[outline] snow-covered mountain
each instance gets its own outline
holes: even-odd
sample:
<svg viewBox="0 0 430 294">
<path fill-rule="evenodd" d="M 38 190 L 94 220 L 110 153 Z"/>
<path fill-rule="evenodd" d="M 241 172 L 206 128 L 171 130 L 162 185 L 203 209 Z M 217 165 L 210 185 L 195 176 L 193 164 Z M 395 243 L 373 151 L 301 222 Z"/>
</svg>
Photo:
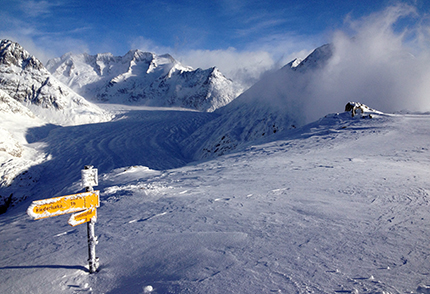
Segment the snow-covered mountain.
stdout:
<svg viewBox="0 0 430 294">
<path fill-rule="evenodd" d="M 25 179 L 27 171 L 33 166 L 40 164 L 50 157 L 43 152 L 44 144 L 28 144 L 48 134 L 51 129 L 56 127 L 109 121 L 113 117 L 110 113 L 89 102 L 52 76 L 38 59 L 33 56 L 17 43 L 9 40 L 0 40 L 0 47 L 0 183 L 0 187 L 4 189 L 20 179 Z M 0 212 L 5 210 L 9 205 L 23 200 L 29 195 L 22 186 L 18 185 L 18 191 L 12 187 L 10 192 L 0 194 Z M 32 135 L 31 129 L 45 128 L 45 131 Z M 34 182 L 37 178 L 31 177 Z"/>
<path fill-rule="evenodd" d="M 267 75 L 229 104 L 214 112 L 220 116 L 199 129 L 185 142 L 188 152 L 197 159 L 208 158 L 230 152 L 243 144 L 273 135 L 280 131 L 291 129 L 301 126 L 308 122 L 304 108 L 309 106 L 304 103 L 304 99 L 307 94 L 307 87 L 310 81 L 310 76 L 318 69 L 324 67 L 332 55 L 332 46 L 328 44 L 316 49 L 307 57 L 303 60 L 295 59 L 280 69 Z"/>
<path fill-rule="evenodd" d="M 53 77 L 49 72 L 37 58 L 33 56 L 17 43 L 9 40 L 0 40 L 0 89 L 2 90 L 12 98 L 26 106 L 35 114 L 49 122 L 60 124 L 71 124 L 104 121 L 109 120 L 109 115 L 100 108 L 89 102 Z"/>
<path fill-rule="evenodd" d="M 94 101 L 114 103 L 154 106 L 169 106 L 188 108 L 203 111 L 212 111 L 229 103 L 239 94 L 240 90 L 232 81 L 223 76 L 219 70 L 215 67 L 204 70 L 185 67 L 168 54 L 158 56 L 153 53 L 132 50 L 123 56 L 114 56 L 109 53 L 93 55 L 84 54 L 76 55 L 69 53 L 64 55 L 60 58 L 49 60 L 47 64 L 48 70 L 60 80 L 85 97 Z"/>
<path fill-rule="evenodd" d="M 46 159 L 44 154 L 39 152 L 35 146 L 29 147 L 27 135 L 30 129 L 39 127 L 46 125 L 46 121 L 38 117 L 28 108 L 8 95 L 2 90 L 0 90 L 0 119 L 1 123 L 0 128 L 0 189 L 3 189 L 11 184 L 21 173 L 25 173 L 30 167 L 39 164 Z M 12 191 L 5 193 L 4 189 L 0 195 L 0 213 L 4 212 L 10 205 L 23 200 L 28 194 L 22 193 L 22 187 L 18 183 L 17 187 L 10 189 Z"/>
</svg>

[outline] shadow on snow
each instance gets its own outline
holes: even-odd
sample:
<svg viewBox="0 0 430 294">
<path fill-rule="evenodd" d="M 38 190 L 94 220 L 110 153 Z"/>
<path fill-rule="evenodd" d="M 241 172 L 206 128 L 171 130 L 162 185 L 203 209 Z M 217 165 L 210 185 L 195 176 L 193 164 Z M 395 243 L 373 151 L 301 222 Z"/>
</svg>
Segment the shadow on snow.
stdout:
<svg viewBox="0 0 430 294">
<path fill-rule="evenodd" d="M 50 159 L 38 165 L 33 166 L 28 170 L 16 177 L 10 186 L 0 188 L 0 195 L 17 199 L 24 198 L 31 200 L 49 198 L 64 192 L 65 188 L 70 187 L 72 183 L 79 181 L 81 176 L 80 171 L 86 165 L 92 165 L 98 169 L 100 174 L 108 172 L 115 168 L 137 165 L 147 166 L 151 169 L 160 170 L 182 167 L 192 161 L 192 152 L 185 150 L 182 142 L 199 127 L 214 118 L 216 114 L 199 112 L 164 110 L 137 110 L 124 113 L 114 121 L 83 125 L 62 127 L 50 124 L 28 130 L 26 138 L 29 143 L 42 143 L 41 151 L 50 156 Z M 18 195 L 22 192 L 26 195 Z"/>
</svg>

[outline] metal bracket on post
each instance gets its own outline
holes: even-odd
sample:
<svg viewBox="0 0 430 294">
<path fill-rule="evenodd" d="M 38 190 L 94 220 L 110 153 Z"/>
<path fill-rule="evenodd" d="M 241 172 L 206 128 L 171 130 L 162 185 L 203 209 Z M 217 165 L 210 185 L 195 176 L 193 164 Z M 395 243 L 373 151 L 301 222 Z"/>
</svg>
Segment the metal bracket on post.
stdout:
<svg viewBox="0 0 430 294">
<path fill-rule="evenodd" d="M 95 248 L 96 244 L 98 243 L 97 238 L 95 235 L 95 219 L 91 219 L 91 221 L 87 222 L 88 247 L 88 252 L 89 256 L 88 260 L 89 264 L 89 272 L 94 274 L 97 270 L 99 265 L 99 259 L 100 258 L 96 257 Z M 98 180 L 97 169 L 93 169 L 93 166 L 87 164 L 82 171 L 81 176 L 82 174 L 82 184 L 85 188 L 85 192 L 90 192 L 94 191 L 93 186 L 98 186 Z"/>
</svg>

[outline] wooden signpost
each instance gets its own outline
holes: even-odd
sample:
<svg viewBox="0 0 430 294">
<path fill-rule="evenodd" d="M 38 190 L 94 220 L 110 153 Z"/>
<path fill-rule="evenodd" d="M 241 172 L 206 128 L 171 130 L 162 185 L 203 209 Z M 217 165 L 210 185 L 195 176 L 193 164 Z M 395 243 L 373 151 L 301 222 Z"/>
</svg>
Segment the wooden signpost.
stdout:
<svg viewBox="0 0 430 294">
<path fill-rule="evenodd" d="M 93 186 L 98 186 L 98 171 L 91 166 L 85 166 L 81 173 L 82 179 L 82 186 L 85 187 L 86 192 L 69 195 L 41 200 L 33 201 L 27 210 L 27 214 L 35 220 L 66 214 L 73 213 L 69 219 L 68 224 L 72 226 L 76 226 L 87 222 L 88 239 L 89 265 L 89 272 L 92 273 L 96 272 L 98 267 L 98 259 L 95 254 L 95 246 L 98 242 L 94 232 L 94 227 L 97 220 L 97 209 L 100 205 L 99 198 L 99 191 L 94 191 Z"/>
</svg>

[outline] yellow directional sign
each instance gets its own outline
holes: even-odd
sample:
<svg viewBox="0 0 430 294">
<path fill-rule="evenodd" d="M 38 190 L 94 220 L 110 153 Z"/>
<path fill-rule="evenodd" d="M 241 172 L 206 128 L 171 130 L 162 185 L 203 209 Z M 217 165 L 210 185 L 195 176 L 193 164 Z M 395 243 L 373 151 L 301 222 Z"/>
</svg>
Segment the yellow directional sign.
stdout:
<svg viewBox="0 0 430 294">
<path fill-rule="evenodd" d="M 92 218 L 93 219 L 96 220 L 97 218 L 97 212 L 96 207 L 92 207 L 88 209 L 81 212 L 77 213 L 71 215 L 68 221 L 68 224 L 72 226 L 76 226 L 87 222 L 90 222 Z"/>
<path fill-rule="evenodd" d="M 91 192 L 86 192 L 70 195 L 35 201 L 34 200 L 27 210 L 27 214 L 31 217 L 35 219 L 40 219 L 65 214 L 72 213 L 80 211 L 85 210 L 92 207 L 99 207 L 99 191 L 93 191 Z"/>
</svg>

